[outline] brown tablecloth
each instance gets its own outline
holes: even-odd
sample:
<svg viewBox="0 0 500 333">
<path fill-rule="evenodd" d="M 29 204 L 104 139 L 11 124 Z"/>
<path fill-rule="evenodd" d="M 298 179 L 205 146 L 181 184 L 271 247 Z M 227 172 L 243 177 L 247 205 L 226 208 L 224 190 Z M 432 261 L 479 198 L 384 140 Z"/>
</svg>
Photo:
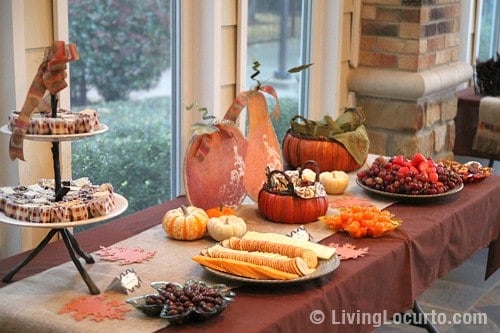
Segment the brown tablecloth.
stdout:
<svg viewBox="0 0 500 333">
<path fill-rule="evenodd" d="M 369 247 L 368 255 L 360 259 L 343 261 L 338 269 L 331 275 L 303 284 L 282 287 L 244 286 L 236 289 L 237 296 L 229 308 L 219 316 L 205 322 L 161 329 L 162 332 L 221 332 L 226 331 L 249 332 L 271 332 L 275 331 L 298 332 L 310 331 L 319 332 L 357 332 L 370 331 L 373 325 L 356 325 L 349 323 L 349 314 L 379 314 L 388 318 L 393 314 L 410 308 L 416 298 L 436 279 L 462 263 L 477 251 L 486 247 L 500 236 L 500 207 L 497 200 L 500 195 L 500 177 L 492 176 L 480 183 L 467 185 L 465 189 L 455 196 L 430 203 L 391 205 L 389 210 L 405 221 L 399 229 L 385 237 L 354 240 L 343 234 L 335 234 L 322 242 L 351 243 L 358 247 Z M 186 201 L 183 197 L 114 221 L 76 235 L 82 248 L 89 252 L 98 250 L 100 245 L 108 246 L 159 224 L 165 211 Z M 68 261 L 67 252 L 62 242 L 57 241 L 48 245 L 31 263 L 15 275 L 14 280 L 19 280 Z M 0 261 L 0 275 L 5 274 L 27 254 L 21 254 Z M 314 310 L 322 310 L 326 320 L 320 324 L 313 324 L 310 317 Z M 491 257 L 490 271 L 499 265 L 498 258 Z M 90 321 L 88 325 L 100 325 Z"/>
</svg>

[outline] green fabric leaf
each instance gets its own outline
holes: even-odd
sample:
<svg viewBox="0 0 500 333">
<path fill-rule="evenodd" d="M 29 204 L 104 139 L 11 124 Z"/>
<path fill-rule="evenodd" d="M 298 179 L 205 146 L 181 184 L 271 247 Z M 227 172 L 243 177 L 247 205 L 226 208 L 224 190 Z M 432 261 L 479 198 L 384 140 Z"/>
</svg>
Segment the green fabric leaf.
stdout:
<svg viewBox="0 0 500 333">
<path fill-rule="evenodd" d="M 330 116 L 325 115 L 322 121 L 313 121 L 300 116 L 295 116 L 290 123 L 291 130 L 296 136 L 306 138 L 304 139 L 331 140 L 339 142 L 345 147 L 358 164 L 362 164 L 365 160 L 368 153 L 369 145 L 369 140 L 364 123 L 365 117 L 361 108 L 346 108 L 345 112 L 334 121 Z"/>
</svg>

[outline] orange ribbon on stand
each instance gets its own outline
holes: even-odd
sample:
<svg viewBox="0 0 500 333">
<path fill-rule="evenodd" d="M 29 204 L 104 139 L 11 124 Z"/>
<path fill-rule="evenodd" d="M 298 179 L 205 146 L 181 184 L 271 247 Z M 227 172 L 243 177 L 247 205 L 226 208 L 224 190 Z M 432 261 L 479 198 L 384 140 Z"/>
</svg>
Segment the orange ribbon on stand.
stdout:
<svg viewBox="0 0 500 333">
<path fill-rule="evenodd" d="M 23 146 L 24 137 L 29 126 L 32 113 L 37 107 L 41 109 L 50 109 L 43 99 L 46 91 L 54 95 L 68 86 L 65 80 L 67 76 L 66 69 L 66 63 L 78 60 L 79 55 L 75 44 L 66 44 L 62 41 L 55 41 L 54 44 L 45 51 L 43 62 L 41 63 L 28 91 L 25 101 L 12 131 L 9 146 L 9 152 L 11 160 L 18 158 L 24 161 Z"/>
</svg>

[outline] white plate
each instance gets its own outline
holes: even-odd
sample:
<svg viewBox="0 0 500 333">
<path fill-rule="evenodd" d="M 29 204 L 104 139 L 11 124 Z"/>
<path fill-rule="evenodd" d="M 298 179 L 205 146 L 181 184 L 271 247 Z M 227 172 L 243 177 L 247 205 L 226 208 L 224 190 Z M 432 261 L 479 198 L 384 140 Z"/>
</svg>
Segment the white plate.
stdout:
<svg viewBox="0 0 500 333">
<path fill-rule="evenodd" d="M 104 124 L 99 124 L 99 128 L 91 132 L 83 133 L 72 134 L 52 135 L 38 135 L 26 134 L 24 138 L 29 140 L 36 141 L 45 141 L 49 142 L 62 141 L 72 141 L 81 139 L 104 133 L 104 132 L 108 131 L 108 126 Z M 10 135 L 12 134 L 12 132 L 7 125 L 5 125 L 0 128 L 0 132 Z"/>
<path fill-rule="evenodd" d="M 115 199 L 115 209 L 109 214 L 102 216 L 85 220 L 66 222 L 44 223 L 37 223 L 19 220 L 11 218 L 7 216 L 2 212 L 0 212 L 0 222 L 8 224 L 26 227 L 43 228 L 55 229 L 73 227 L 85 225 L 99 222 L 107 220 L 117 216 L 124 212 L 128 206 L 128 202 L 126 198 L 120 195 L 115 193 L 114 195 Z"/>
<path fill-rule="evenodd" d="M 200 265 L 205 269 L 211 273 L 219 277 L 225 278 L 233 281 L 249 283 L 254 284 L 263 284 L 282 285 L 298 283 L 304 282 L 316 279 L 327 275 L 331 273 L 338 268 L 340 264 L 340 259 L 336 253 L 334 256 L 327 260 L 319 260 L 317 269 L 313 273 L 293 279 L 285 280 L 273 280 L 255 279 L 243 277 L 239 276 L 216 270 L 212 268 Z"/>
</svg>

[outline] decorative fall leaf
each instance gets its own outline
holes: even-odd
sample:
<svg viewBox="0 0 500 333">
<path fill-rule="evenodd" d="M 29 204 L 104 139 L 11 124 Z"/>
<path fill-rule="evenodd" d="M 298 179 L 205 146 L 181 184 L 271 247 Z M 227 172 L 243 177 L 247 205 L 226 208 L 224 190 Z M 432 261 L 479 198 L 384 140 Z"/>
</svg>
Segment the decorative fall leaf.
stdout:
<svg viewBox="0 0 500 333">
<path fill-rule="evenodd" d="M 327 245 L 336 248 L 336 251 L 339 256 L 340 260 L 352 259 L 356 259 L 356 258 L 365 256 L 368 252 L 368 247 L 356 249 L 355 246 L 349 243 L 344 244 L 341 246 L 335 243 L 331 243 Z"/>
<path fill-rule="evenodd" d="M 124 314 L 131 310 L 124 302 L 115 300 L 108 300 L 106 296 L 101 294 L 102 295 L 86 296 L 82 296 L 72 300 L 61 308 L 58 313 L 61 314 L 75 312 L 71 315 L 74 319 L 79 321 L 88 318 L 98 322 L 102 321 L 107 318 L 110 319 L 115 319 L 124 320 Z"/>
<path fill-rule="evenodd" d="M 288 70 L 289 73 L 297 73 L 303 70 L 308 68 L 313 65 L 313 63 L 309 63 L 309 64 L 300 65 L 300 66 L 293 67 L 289 69 Z"/>
<path fill-rule="evenodd" d="M 118 261 L 120 265 L 125 265 L 135 263 L 141 263 L 152 258 L 156 253 L 156 251 L 145 252 L 144 249 L 138 247 L 132 249 L 122 246 L 109 247 L 105 247 L 101 246 L 101 250 L 96 253 L 100 256 L 102 260 L 113 261 Z"/>
</svg>

